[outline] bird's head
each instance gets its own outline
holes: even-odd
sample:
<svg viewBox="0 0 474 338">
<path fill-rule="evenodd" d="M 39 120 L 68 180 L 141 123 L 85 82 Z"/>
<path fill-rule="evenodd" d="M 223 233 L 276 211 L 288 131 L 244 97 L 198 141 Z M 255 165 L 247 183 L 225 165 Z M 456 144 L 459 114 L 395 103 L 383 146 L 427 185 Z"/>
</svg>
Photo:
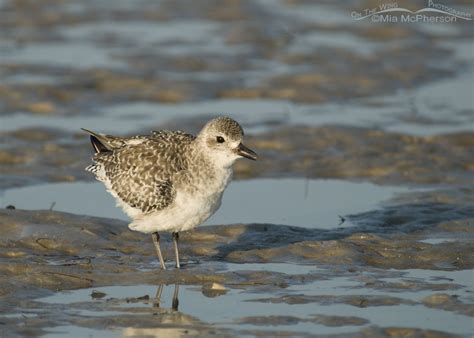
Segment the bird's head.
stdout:
<svg viewBox="0 0 474 338">
<path fill-rule="evenodd" d="M 208 122 L 199 133 L 198 140 L 206 147 L 211 158 L 215 160 L 216 164 L 220 164 L 224 167 L 229 167 L 239 158 L 244 157 L 253 160 L 257 160 L 257 154 L 242 144 L 244 133 L 242 127 L 234 120 L 228 117 L 218 117 Z"/>
</svg>

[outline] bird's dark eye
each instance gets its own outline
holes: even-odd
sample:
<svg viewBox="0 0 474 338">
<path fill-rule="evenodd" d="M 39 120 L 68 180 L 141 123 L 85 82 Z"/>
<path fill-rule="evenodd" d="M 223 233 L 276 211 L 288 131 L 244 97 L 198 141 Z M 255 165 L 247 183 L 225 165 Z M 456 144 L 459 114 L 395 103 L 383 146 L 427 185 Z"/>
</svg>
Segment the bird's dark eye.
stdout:
<svg viewBox="0 0 474 338">
<path fill-rule="evenodd" d="M 225 139 L 223 137 L 219 136 L 217 136 L 216 139 L 217 142 L 220 143 L 224 143 L 225 141 Z"/>
</svg>

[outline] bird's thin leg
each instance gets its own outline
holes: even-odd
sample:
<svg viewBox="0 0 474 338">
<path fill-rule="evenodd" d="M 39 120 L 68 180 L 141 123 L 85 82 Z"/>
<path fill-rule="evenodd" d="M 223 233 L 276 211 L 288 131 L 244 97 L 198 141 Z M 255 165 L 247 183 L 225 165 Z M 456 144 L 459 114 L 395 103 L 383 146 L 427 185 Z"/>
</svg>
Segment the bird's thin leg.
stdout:
<svg viewBox="0 0 474 338">
<path fill-rule="evenodd" d="M 160 307 L 161 299 L 164 286 L 163 284 L 160 284 L 158 288 L 157 289 L 155 297 L 153 304 L 154 307 Z"/>
<path fill-rule="evenodd" d="M 174 246 L 176 261 L 176 268 L 180 269 L 180 265 L 179 254 L 178 247 L 179 233 L 177 232 L 173 232 L 172 235 Z"/>
<path fill-rule="evenodd" d="M 179 292 L 179 285 L 177 284 L 176 283 L 173 295 L 172 304 L 172 309 L 176 311 L 178 310 L 179 302 L 178 296 Z"/>
<path fill-rule="evenodd" d="M 160 263 L 160 264 L 162 270 L 166 270 L 166 268 L 162 255 L 160 247 L 160 242 L 159 244 L 160 237 L 157 231 L 151 234 L 153 235 L 152 236 L 153 242 L 155 246 Z"/>
</svg>

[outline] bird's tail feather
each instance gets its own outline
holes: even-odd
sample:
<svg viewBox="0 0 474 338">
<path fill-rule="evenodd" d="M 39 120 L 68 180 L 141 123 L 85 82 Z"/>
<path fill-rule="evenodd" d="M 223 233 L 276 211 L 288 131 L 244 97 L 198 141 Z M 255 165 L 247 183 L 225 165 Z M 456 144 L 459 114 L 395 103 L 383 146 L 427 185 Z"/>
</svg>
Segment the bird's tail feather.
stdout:
<svg viewBox="0 0 474 338">
<path fill-rule="evenodd" d="M 111 150 L 112 149 L 107 146 L 105 135 L 100 134 L 86 129 L 84 128 L 80 128 L 84 131 L 87 132 L 90 136 L 91 143 L 96 153 L 110 152 Z"/>
</svg>

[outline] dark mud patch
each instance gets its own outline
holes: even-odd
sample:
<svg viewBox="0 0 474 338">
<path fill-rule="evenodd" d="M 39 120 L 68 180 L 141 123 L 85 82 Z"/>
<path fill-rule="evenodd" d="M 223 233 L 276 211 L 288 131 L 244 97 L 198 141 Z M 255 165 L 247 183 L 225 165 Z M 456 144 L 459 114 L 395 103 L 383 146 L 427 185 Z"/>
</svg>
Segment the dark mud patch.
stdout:
<svg viewBox="0 0 474 338">
<path fill-rule="evenodd" d="M 245 317 L 238 320 L 239 324 L 251 324 L 257 326 L 274 326 L 295 325 L 306 322 L 312 322 L 326 326 L 334 327 L 349 326 L 357 326 L 366 324 L 369 322 L 366 319 L 355 317 L 333 316 L 315 315 L 308 318 L 301 318 L 290 316 L 265 316 Z"/>
<path fill-rule="evenodd" d="M 398 88 L 414 87 L 433 80 L 454 75 L 451 72 L 430 66 L 424 62 L 426 57 L 449 57 L 449 51 L 430 47 L 414 49 L 411 45 L 400 48 L 394 48 L 372 53 L 368 56 L 346 51 L 342 52 L 343 49 L 327 47 L 312 55 L 302 54 L 292 54 L 282 55 L 281 58 L 292 65 L 303 65 L 306 71 L 283 75 L 263 80 L 262 86 L 247 88 L 234 88 L 224 90 L 218 93 L 219 97 L 290 99 L 295 102 L 314 103 L 384 94 L 393 92 Z M 398 64 L 395 68 L 387 65 Z M 334 67 L 335 63 L 342 66 Z"/>
<path fill-rule="evenodd" d="M 291 173 L 311 177 L 340 178 L 364 178 L 380 183 L 402 183 L 433 184 L 437 183 L 460 184 L 472 182 L 474 170 L 472 161 L 473 133 L 461 133 L 424 137 L 359 128 L 329 126 L 312 128 L 306 127 L 281 129 L 255 137 L 250 140 L 250 145 L 261 152 L 261 162 L 257 165 L 251 166 L 246 162 L 237 163 L 237 171 L 243 173 L 247 176 Z"/>
<path fill-rule="evenodd" d="M 466 304 L 459 300 L 459 299 L 456 295 L 452 295 L 441 293 L 437 293 L 439 294 L 434 294 L 427 297 L 423 299 L 423 303 L 428 307 L 442 309 L 448 311 L 455 311 L 466 315 L 474 318 L 474 304 Z"/>
<path fill-rule="evenodd" d="M 372 296 L 368 295 L 364 296 L 334 296 L 320 295 L 316 296 L 294 295 L 292 296 L 285 296 L 277 298 L 263 299 L 258 299 L 252 300 L 258 302 L 266 302 L 276 304 L 283 303 L 290 304 L 302 304 L 317 303 L 325 305 L 336 304 L 341 303 L 363 308 L 373 306 L 394 306 L 403 304 L 413 305 L 417 303 L 413 301 L 395 297 L 379 296 Z"/>
<path fill-rule="evenodd" d="M 259 153 L 261 159 L 257 162 L 238 161 L 235 168 L 237 178 L 249 178 L 287 175 L 317 178 L 366 179 L 382 184 L 412 183 L 417 184 L 468 184 L 467 190 L 474 177 L 474 163 L 472 162 L 473 134 L 469 132 L 432 136 L 417 136 L 352 127 L 323 126 L 325 127 L 289 127 L 246 137 L 247 143 Z M 4 188 L 42 182 L 68 182 L 78 180 L 93 180 L 83 169 L 87 165 L 92 154 L 87 137 L 79 133 L 67 133 L 62 131 L 35 128 L 1 133 L 6 145 L 0 151 L 0 164 L 6 179 L 1 181 Z"/>
<path fill-rule="evenodd" d="M 5 146 L 0 149 L 0 165 L 2 169 L 2 173 L 6 179 L 3 179 L 0 184 L 0 188 L 33 184 L 37 184 L 44 181 L 59 182 L 70 182 L 79 179 L 87 179 L 88 177 L 84 171 L 84 166 L 91 155 L 90 150 L 86 144 L 87 140 L 78 141 L 77 135 L 65 132 L 60 130 L 48 128 L 27 128 L 14 131 L 1 133 L 1 137 L 4 142 Z"/>
</svg>

